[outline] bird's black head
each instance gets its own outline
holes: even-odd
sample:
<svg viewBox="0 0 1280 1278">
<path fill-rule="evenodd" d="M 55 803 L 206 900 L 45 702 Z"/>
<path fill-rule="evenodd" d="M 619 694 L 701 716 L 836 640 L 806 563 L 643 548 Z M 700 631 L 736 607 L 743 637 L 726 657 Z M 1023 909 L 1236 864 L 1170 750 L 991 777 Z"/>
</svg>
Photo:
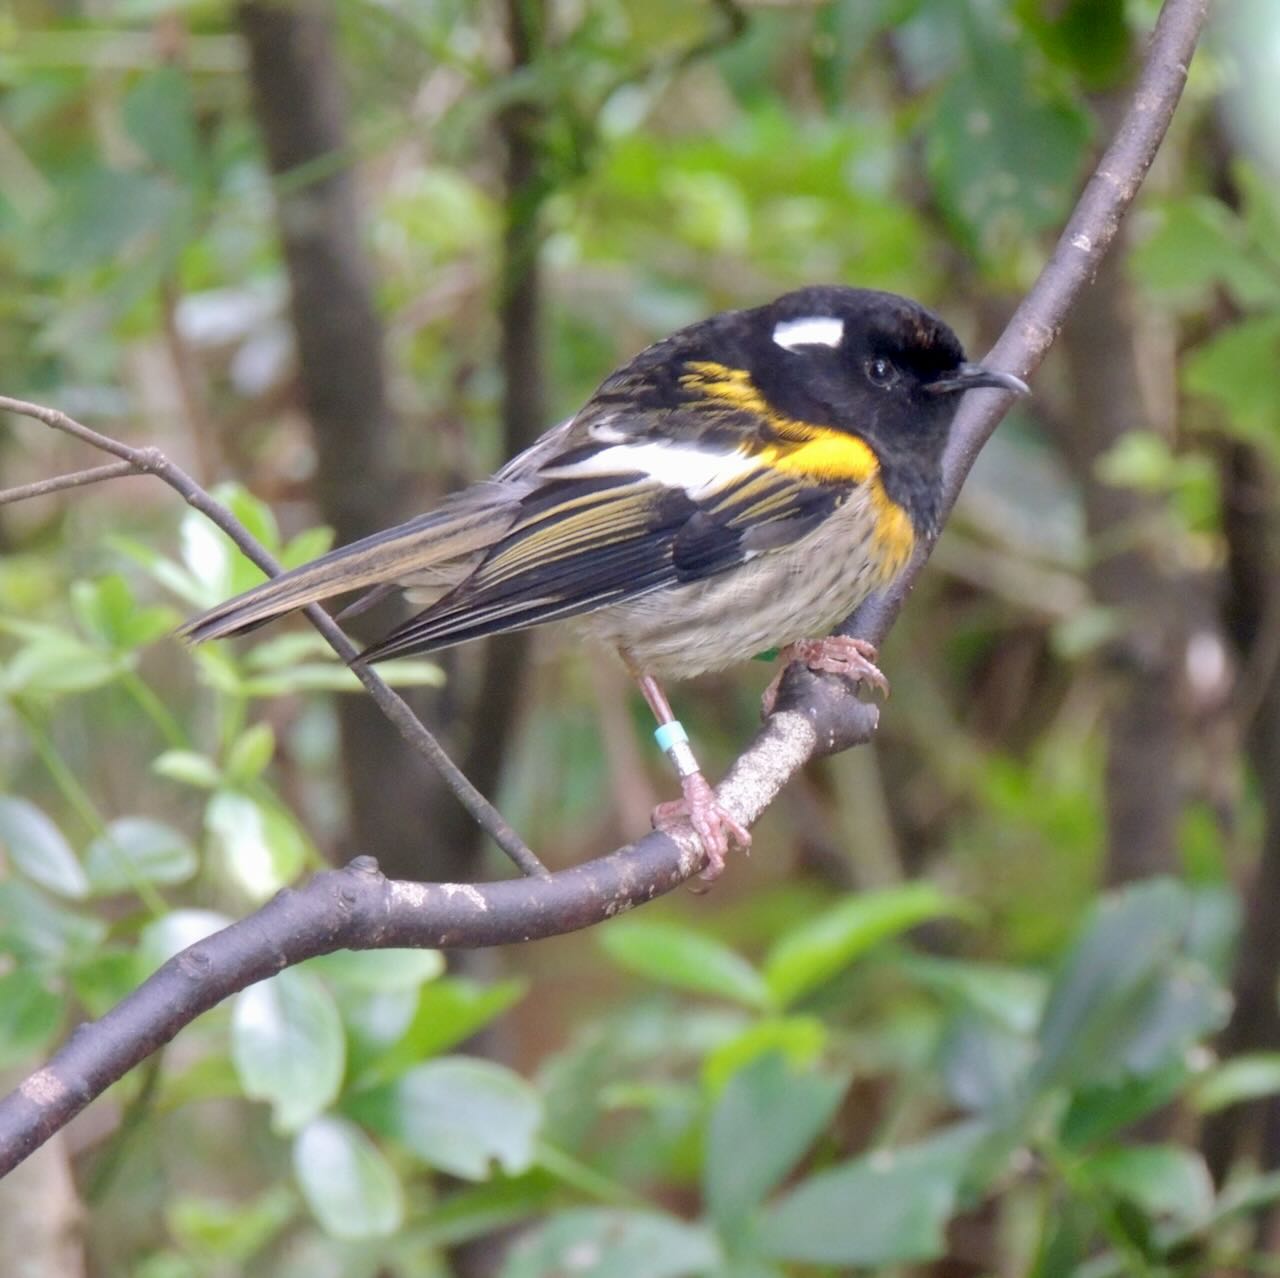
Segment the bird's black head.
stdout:
<svg viewBox="0 0 1280 1278">
<path fill-rule="evenodd" d="M 1018 378 L 967 362 L 959 339 L 941 319 L 914 301 L 890 293 L 822 285 L 791 292 L 762 307 L 726 315 L 724 338 L 738 348 L 738 359 L 772 409 L 782 416 L 849 432 L 866 440 L 878 457 L 886 490 L 922 523 L 931 524 L 935 516 L 941 454 L 962 391 L 986 386 L 1024 394 L 1027 388 Z"/>
</svg>

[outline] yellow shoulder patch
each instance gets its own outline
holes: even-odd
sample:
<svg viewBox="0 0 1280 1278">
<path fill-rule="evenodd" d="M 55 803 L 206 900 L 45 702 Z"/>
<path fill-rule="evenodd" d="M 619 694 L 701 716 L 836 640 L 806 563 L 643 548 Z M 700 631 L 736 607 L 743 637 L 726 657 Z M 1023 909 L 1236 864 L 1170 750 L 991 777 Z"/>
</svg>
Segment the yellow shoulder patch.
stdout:
<svg viewBox="0 0 1280 1278">
<path fill-rule="evenodd" d="M 796 439 L 792 431 L 786 431 L 781 439 L 766 446 L 760 455 L 767 464 L 783 473 L 823 482 L 865 483 L 878 474 L 879 464 L 874 452 L 866 442 L 845 432 L 803 423 L 794 423 L 805 428 L 806 438 Z"/>
<path fill-rule="evenodd" d="M 777 472 L 818 482 L 868 484 L 875 523 L 873 538 L 883 582 L 900 573 L 915 548 L 915 532 L 907 512 L 889 496 L 879 477 L 879 461 L 872 447 L 864 440 L 847 432 L 784 416 L 773 409 L 751 379 L 749 372 L 707 360 L 688 363 L 689 371 L 680 378 L 682 386 L 709 401 L 760 415 L 776 438 L 753 455 Z"/>
<path fill-rule="evenodd" d="M 753 382 L 748 371 L 713 362 L 697 361 L 687 364 L 689 371 L 680 378 L 682 386 L 711 403 L 728 406 L 758 415 L 768 426 L 776 439 L 755 455 L 778 471 L 818 481 L 863 483 L 878 471 L 878 462 L 873 451 L 866 442 L 846 432 L 787 417 L 775 411 Z"/>
</svg>

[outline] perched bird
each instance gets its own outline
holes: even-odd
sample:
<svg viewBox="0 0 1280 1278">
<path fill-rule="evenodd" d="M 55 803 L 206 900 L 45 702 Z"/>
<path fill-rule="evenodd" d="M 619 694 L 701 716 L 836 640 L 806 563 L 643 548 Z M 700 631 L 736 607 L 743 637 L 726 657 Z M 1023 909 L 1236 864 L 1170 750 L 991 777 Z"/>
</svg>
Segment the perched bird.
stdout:
<svg viewBox="0 0 1280 1278">
<path fill-rule="evenodd" d="M 750 834 L 719 806 L 657 681 L 687 678 L 778 648 L 784 657 L 888 689 L 871 645 L 827 632 L 871 592 L 902 572 L 918 540 L 934 533 L 939 515 L 941 454 L 961 393 L 980 386 L 1027 394 L 1019 378 L 968 362 L 952 329 L 919 304 L 890 293 L 831 286 L 802 288 L 761 307 L 719 313 L 654 344 L 608 377 L 574 418 L 551 430 L 496 473 L 406 523 L 348 545 L 217 606 L 183 627 L 192 642 L 236 634 L 305 605 L 358 589 L 375 599 L 398 587 L 420 611 L 360 655 L 362 662 L 432 652 L 474 638 L 565 618 L 618 651 L 659 721 L 658 740 L 680 776 L 684 798 L 654 811 L 656 827 L 688 819 L 706 849 L 708 878 L 720 872 L 730 843 L 749 844 Z"/>
</svg>

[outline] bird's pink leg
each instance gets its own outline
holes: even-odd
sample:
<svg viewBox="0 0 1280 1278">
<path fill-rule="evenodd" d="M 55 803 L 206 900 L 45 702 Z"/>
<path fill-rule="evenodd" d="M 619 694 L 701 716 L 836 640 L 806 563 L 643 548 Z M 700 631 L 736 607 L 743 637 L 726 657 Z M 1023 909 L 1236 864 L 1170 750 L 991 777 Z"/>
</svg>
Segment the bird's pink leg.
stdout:
<svg viewBox="0 0 1280 1278">
<path fill-rule="evenodd" d="M 676 719 L 664 693 L 654 678 L 641 670 L 624 649 L 619 650 L 659 725 L 657 736 L 660 746 L 672 761 L 680 778 L 683 795 L 681 799 L 658 804 L 651 817 L 654 828 L 664 832 L 686 823 L 694 829 L 707 857 L 707 864 L 700 876 L 709 882 L 722 874 L 728 849 L 735 844 L 745 850 L 751 846 L 750 832 L 721 806 L 712 788 L 701 771 L 689 746 L 683 729 Z"/>
<path fill-rule="evenodd" d="M 838 674 L 877 690 L 887 697 L 889 693 L 889 682 L 875 663 L 878 657 L 876 648 L 867 641 L 853 637 L 836 635 L 820 639 L 798 641 L 783 648 L 779 654 L 780 669 L 763 694 L 762 705 L 765 718 L 773 712 L 781 680 L 792 662 L 801 662 L 815 672 Z"/>
</svg>

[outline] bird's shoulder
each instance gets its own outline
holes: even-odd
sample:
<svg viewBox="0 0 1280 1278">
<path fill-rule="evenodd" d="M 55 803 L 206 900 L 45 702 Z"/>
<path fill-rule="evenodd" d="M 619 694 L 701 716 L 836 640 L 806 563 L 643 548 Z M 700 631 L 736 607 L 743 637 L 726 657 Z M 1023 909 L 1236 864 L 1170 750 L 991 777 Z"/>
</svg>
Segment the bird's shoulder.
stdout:
<svg viewBox="0 0 1280 1278">
<path fill-rule="evenodd" d="M 880 461 L 867 441 L 855 433 L 781 413 L 746 368 L 733 361 L 713 358 L 704 352 L 662 342 L 610 376 L 575 416 L 553 429 L 498 473 L 497 479 L 537 484 L 574 475 L 634 473 L 662 485 L 686 488 L 740 479 L 745 471 L 766 471 L 800 485 L 858 486 L 875 478 Z"/>
</svg>

